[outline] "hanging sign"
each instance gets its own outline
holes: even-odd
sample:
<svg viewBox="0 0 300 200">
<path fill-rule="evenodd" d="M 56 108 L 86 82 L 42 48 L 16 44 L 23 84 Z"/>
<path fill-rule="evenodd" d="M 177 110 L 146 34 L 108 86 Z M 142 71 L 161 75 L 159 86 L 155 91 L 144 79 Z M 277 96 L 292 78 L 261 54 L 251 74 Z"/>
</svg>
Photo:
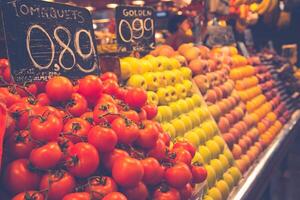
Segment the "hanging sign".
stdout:
<svg viewBox="0 0 300 200">
<path fill-rule="evenodd" d="M 23 83 L 29 81 L 33 81 L 46 80 L 55 75 L 62 75 L 73 79 L 77 79 L 87 74 L 99 74 L 99 68 L 91 15 L 87 9 L 62 4 L 31 0 L 16 0 L 4 4 L 2 8 L 4 24 L 4 29 L 7 46 L 8 55 L 11 68 L 12 75 L 15 81 L 19 83 Z"/>
<path fill-rule="evenodd" d="M 155 48 L 155 11 L 150 7 L 123 6 L 118 6 L 116 9 L 116 29 L 118 49 L 120 52 L 135 51 L 147 51 L 151 50 Z"/>
</svg>

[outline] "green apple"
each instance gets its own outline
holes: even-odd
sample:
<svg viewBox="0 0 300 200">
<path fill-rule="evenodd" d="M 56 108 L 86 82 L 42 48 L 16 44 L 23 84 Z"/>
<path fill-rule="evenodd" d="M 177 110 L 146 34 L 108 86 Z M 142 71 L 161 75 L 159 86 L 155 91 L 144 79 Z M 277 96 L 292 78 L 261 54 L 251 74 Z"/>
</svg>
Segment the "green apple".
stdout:
<svg viewBox="0 0 300 200">
<path fill-rule="evenodd" d="M 232 176 L 232 175 L 227 172 L 223 174 L 223 180 L 226 182 L 230 189 L 232 189 L 233 188 L 235 184 L 234 185 L 234 180 Z"/>
<path fill-rule="evenodd" d="M 167 86 L 167 83 L 166 78 L 163 72 L 155 72 L 156 76 L 157 74 L 158 79 L 158 83 L 159 87 L 163 87 Z"/>
<path fill-rule="evenodd" d="M 176 131 L 176 135 L 178 136 L 182 135 L 186 132 L 186 128 L 184 122 L 180 121 L 182 120 L 177 119 L 173 119 L 171 122 L 171 123 L 175 129 Z"/>
<path fill-rule="evenodd" d="M 225 142 L 221 136 L 217 135 L 213 137 L 213 140 L 217 143 L 221 150 L 222 153 L 223 151 L 225 146 Z"/>
<path fill-rule="evenodd" d="M 178 98 L 182 99 L 186 98 L 187 94 L 186 88 L 185 88 L 183 84 L 179 83 L 177 83 L 176 85 L 175 83 L 175 88 Z"/>
<path fill-rule="evenodd" d="M 184 79 L 190 80 L 192 77 L 192 72 L 190 68 L 186 67 L 181 67 L 179 70 L 181 71 L 181 75 L 182 74 Z"/>
<path fill-rule="evenodd" d="M 232 166 L 234 163 L 234 158 L 230 150 L 226 148 L 223 153 L 225 157 L 226 157 L 228 161 L 230 166 Z"/>
<path fill-rule="evenodd" d="M 152 72 L 146 72 L 148 73 L 144 73 L 143 76 L 144 77 L 147 84 L 147 90 L 156 91 L 159 85 L 159 81 L 158 76 L 156 73 Z"/>
<path fill-rule="evenodd" d="M 199 126 L 201 122 L 200 119 L 200 118 L 197 114 L 197 113 L 192 110 L 193 111 L 188 112 L 187 115 L 191 120 L 193 124 L 193 127 Z"/>
<path fill-rule="evenodd" d="M 185 80 L 182 82 L 185 87 L 187 92 L 187 96 L 191 96 L 192 95 L 192 91 L 193 85 L 191 81 L 189 80 Z"/>
<path fill-rule="evenodd" d="M 207 171 L 207 180 L 208 186 L 209 188 L 213 186 L 215 184 L 216 180 L 216 173 L 213 167 L 209 165 L 204 165 L 204 167 Z"/>
<path fill-rule="evenodd" d="M 213 187 L 209 189 L 207 193 L 208 197 L 209 196 L 214 200 L 221 200 L 226 198 L 223 198 L 221 192 L 215 187 Z"/>
<path fill-rule="evenodd" d="M 204 164 L 203 158 L 202 157 L 200 153 L 199 152 L 195 152 L 195 154 L 192 160 L 192 163 L 197 163 L 195 162 L 199 163 Z"/>
<path fill-rule="evenodd" d="M 165 70 L 173 69 L 172 68 L 172 67 L 168 57 L 164 56 L 158 56 L 157 59 L 159 60 L 161 67 L 162 71 Z"/>
<path fill-rule="evenodd" d="M 127 83 L 128 86 L 136 87 L 140 87 L 146 90 L 147 88 L 147 84 L 145 78 L 141 75 L 137 74 L 132 75 L 128 80 Z"/>
<path fill-rule="evenodd" d="M 170 107 L 168 106 L 158 106 L 158 113 L 160 113 L 162 117 L 163 121 L 170 121 L 173 117 L 172 111 Z"/>
<path fill-rule="evenodd" d="M 193 101 L 192 98 L 189 97 L 185 99 L 186 102 L 188 106 L 188 110 L 190 111 L 194 109 L 195 106 Z"/>
<path fill-rule="evenodd" d="M 194 103 L 195 107 L 200 107 L 202 103 L 202 99 L 200 95 L 198 94 L 193 94 L 192 97 L 191 97 Z"/>
<path fill-rule="evenodd" d="M 177 100 L 178 99 L 177 94 L 175 88 L 176 87 L 171 86 L 167 86 L 166 88 L 169 92 L 171 96 L 171 101 L 173 102 Z"/>
<path fill-rule="evenodd" d="M 188 110 L 188 106 L 186 102 L 184 101 L 186 100 L 180 99 L 177 101 L 177 103 L 180 108 L 180 113 L 186 113 L 190 110 Z"/>
<path fill-rule="evenodd" d="M 176 77 L 174 73 L 172 71 L 168 70 L 161 73 L 164 73 L 164 75 L 166 79 L 168 85 L 175 85 L 176 83 Z"/>
<path fill-rule="evenodd" d="M 225 172 L 229 167 L 229 162 L 225 155 L 221 154 L 219 156 L 220 163 L 221 162 L 224 169 Z"/>
<path fill-rule="evenodd" d="M 212 158 L 216 158 L 219 156 L 217 155 L 221 153 L 221 149 L 220 148 L 216 142 L 212 140 L 208 140 L 206 143 L 207 148 L 209 149 L 212 155 Z"/>
<path fill-rule="evenodd" d="M 223 172 L 223 167 L 221 161 L 217 159 L 214 159 L 210 161 L 210 167 L 211 165 L 214 169 L 216 173 L 216 175 L 218 179 L 221 178 L 224 171 Z"/>
<path fill-rule="evenodd" d="M 185 124 L 186 130 L 187 131 L 192 129 L 193 128 L 193 124 L 190 118 L 185 114 L 181 114 L 178 118 L 180 120 Z"/>
<path fill-rule="evenodd" d="M 209 163 L 210 159 L 211 161 L 212 156 L 210 150 L 209 151 L 208 147 L 201 145 L 200 147 L 199 145 L 198 151 L 202 157 L 204 162 L 207 163 Z"/>
<path fill-rule="evenodd" d="M 234 180 L 234 185 L 238 185 L 237 184 L 241 178 L 242 176 L 241 172 L 240 171 L 237 167 L 232 167 L 228 169 L 227 172 L 231 175 Z"/>
<path fill-rule="evenodd" d="M 147 91 L 147 103 L 151 105 L 158 105 L 159 99 L 156 93 L 152 91 Z"/>
<path fill-rule="evenodd" d="M 138 60 L 139 67 L 138 68 L 138 72 L 139 74 L 143 74 L 147 72 L 151 72 L 153 70 L 151 62 L 150 62 L 147 60 L 139 59 L 141 60 Z"/>
<path fill-rule="evenodd" d="M 184 134 L 184 138 L 189 142 L 195 147 L 198 147 L 200 142 L 199 138 L 196 132 L 192 130 L 189 131 Z"/>
<path fill-rule="evenodd" d="M 178 104 L 176 103 L 178 102 L 170 102 L 169 105 L 170 109 L 171 108 L 174 118 L 178 116 L 178 115 L 182 113 L 180 113 L 180 108 Z"/>
<path fill-rule="evenodd" d="M 223 199 L 227 199 L 228 196 L 230 192 L 230 189 L 227 183 L 223 180 L 219 180 L 216 184 L 215 187 L 221 192 L 222 196 Z"/>
<path fill-rule="evenodd" d="M 180 83 L 184 80 L 180 70 L 179 69 L 175 69 L 170 71 L 175 75 L 175 80 L 176 78 L 175 82 L 177 83 Z"/>
<path fill-rule="evenodd" d="M 164 105 L 169 104 L 167 103 L 171 101 L 171 94 L 168 92 L 170 91 L 165 88 L 158 88 L 157 92 L 156 93 L 159 99 L 159 104 Z"/>
<path fill-rule="evenodd" d="M 173 140 L 176 136 L 176 131 L 174 127 L 171 123 L 166 122 L 161 124 L 164 131 L 168 133 Z"/>
<path fill-rule="evenodd" d="M 207 136 L 203 129 L 202 129 L 198 127 L 193 130 L 197 133 L 197 134 L 199 138 L 201 146 L 202 145 L 204 145 L 207 140 Z"/>
<path fill-rule="evenodd" d="M 181 67 L 181 65 L 179 61 L 175 58 L 169 58 L 169 61 L 171 65 L 172 69 L 177 69 Z"/>
</svg>

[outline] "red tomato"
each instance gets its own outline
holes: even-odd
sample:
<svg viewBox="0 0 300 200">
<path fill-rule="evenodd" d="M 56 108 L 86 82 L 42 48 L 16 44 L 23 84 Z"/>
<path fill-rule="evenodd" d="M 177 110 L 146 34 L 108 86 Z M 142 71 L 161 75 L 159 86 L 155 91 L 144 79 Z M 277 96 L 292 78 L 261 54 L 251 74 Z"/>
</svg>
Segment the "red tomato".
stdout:
<svg viewBox="0 0 300 200">
<path fill-rule="evenodd" d="M 124 100 L 126 95 L 128 91 L 127 89 L 120 87 L 119 87 L 115 94 L 115 97 L 119 99 Z"/>
<path fill-rule="evenodd" d="M 139 114 L 140 121 L 146 120 L 147 119 L 147 115 L 146 111 L 142 108 L 141 108 L 138 114 Z"/>
<path fill-rule="evenodd" d="M 33 190 L 37 189 L 41 178 L 38 174 L 31 171 L 30 172 L 29 165 L 29 161 L 26 159 L 18 159 L 8 164 L 8 165 L 4 173 L 4 180 L 5 186 L 7 190 L 14 194 L 22 192 L 29 190 Z"/>
<path fill-rule="evenodd" d="M 20 101 L 21 97 L 17 94 L 14 94 L 9 91 L 8 88 L 0 88 L 0 93 L 1 95 L 4 99 L 4 101 L 7 107 L 9 107 L 14 104 Z"/>
<path fill-rule="evenodd" d="M 84 97 L 91 98 L 95 97 L 98 98 L 100 94 L 101 94 L 103 89 L 103 85 L 101 79 L 98 77 L 94 75 L 88 75 L 79 81 L 79 88 L 78 92 L 84 96 Z"/>
<path fill-rule="evenodd" d="M 147 99 L 147 94 L 145 90 L 141 88 L 129 88 L 127 93 L 125 97 L 125 103 L 126 103 L 130 106 L 134 108 L 141 108 L 146 103 Z"/>
<path fill-rule="evenodd" d="M 30 94 L 34 96 L 37 94 L 37 87 L 35 83 L 32 83 L 27 85 L 23 88 L 17 87 L 16 89 L 18 94 L 22 97 L 29 96 Z"/>
<path fill-rule="evenodd" d="M 143 105 L 142 109 L 145 110 L 148 121 L 149 120 L 153 119 L 157 114 L 158 110 L 157 111 L 157 107 L 156 105 L 152 105 L 148 104 L 144 106 Z"/>
<path fill-rule="evenodd" d="M 144 170 L 143 166 L 139 160 L 129 157 L 123 157 L 119 158 L 114 162 L 112 172 L 112 176 L 116 182 L 117 183 L 122 186 L 125 187 L 129 188 L 136 187 L 141 180 L 142 180 L 144 172 Z"/>
<path fill-rule="evenodd" d="M 108 152 L 113 151 L 118 141 L 118 137 L 117 135 L 111 128 L 107 128 L 99 126 L 95 126 L 89 131 L 88 136 L 88 142 L 96 147 L 99 152 Z"/>
<path fill-rule="evenodd" d="M 175 156 L 174 161 L 177 162 L 182 162 L 188 165 L 190 165 L 192 160 L 192 157 L 190 153 L 188 152 L 190 151 L 188 151 L 183 148 L 176 148 L 172 150 L 172 153 L 175 153 Z"/>
<path fill-rule="evenodd" d="M 8 68 L 5 68 L 3 74 L 3 78 L 5 81 L 10 83 L 12 81 L 11 76 L 11 72 L 10 67 L 6 67 Z"/>
<path fill-rule="evenodd" d="M 103 161 L 104 165 L 107 169 L 111 170 L 115 161 L 119 158 L 124 157 L 129 157 L 129 155 L 126 151 L 119 149 L 115 149 L 111 152 L 110 152 L 103 154 Z"/>
<path fill-rule="evenodd" d="M 155 125 L 155 124 L 150 121 L 143 121 L 142 127 L 139 131 L 139 135 L 137 140 L 137 144 L 143 148 L 150 149 L 154 147 L 155 146 L 159 136 L 159 132 Z"/>
<path fill-rule="evenodd" d="M 89 184 L 85 191 L 90 193 L 91 191 L 93 194 L 94 198 L 99 199 L 105 195 L 106 195 L 112 192 L 116 192 L 118 189 L 116 184 L 112 178 L 107 176 L 104 176 L 100 177 L 95 177 L 89 180 Z"/>
<path fill-rule="evenodd" d="M 63 154 L 57 142 L 50 142 L 38 148 L 32 150 L 29 159 L 32 164 L 39 169 L 46 170 L 47 170 L 56 166 L 62 158 Z"/>
<path fill-rule="evenodd" d="M 55 115 L 57 117 L 61 119 L 64 117 L 63 113 L 57 109 L 51 106 L 35 106 L 37 107 L 33 107 L 33 115 L 39 115 L 44 116 L 50 113 Z"/>
<path fill-rule="evenodd" d="M 202 166 L 193 165 L 191 169 L 191 170 L 193 177 L 193 182 L 196 183 L 200 183 L 206 180 L 207 176 L 207 172 L 205 168 Z"/>
<path fill-rule="evenodd" d="M 28 158 L 30 154 L 30 153 L 35 147 L 36 146 L 32 140 L 31 140 L 29 131 L 25 130 L 21 130 L 23 131 L 18 131 L 13 133 L 9 138 L 7 142 L 7 146 L 9 150 L 9 158 L 13 159 Z"/>
<path fill-rule="evenodd" d="M 44 200 L 44 198 L 43 194 L 42 194 L 37 191 L 25 191 L 27 192 L 23 192 L 18 194 L 11 199 L 13 200 Z"/>
<path fill-rule="evenodd" d="M 37 118 L 32 119 L 31 123 L 30 124 L 30 129 L 32 138 L 45 142 L 49 141 L 53 141 L 57 140 L 58 137 L 61 132 L 63 127 L 63 123 L 62 120 L 55 115 L 50 113 L 46 116 L 40 116 Z"/>
<path fill-rule="evenodd" d="M 87 111 L 88 105 L 87 101 L 86 100 L 81 94 L 77 93 L 73 93 L 71 97 L 71 98 L 67 104 L 66 109 L 69 113 L 76 117 L 78 117 L 80 116 Z"/>
<path fill-rule="evenodd" d="M 28 104 L 22 103 L 15 103 L 9 107 L 9 113 L 14 120 L 16 121 L 16 125 L 18 129 L 23 129 L 27 128 L 29 122 L 29 118 L 30 106 L 29 108 Z"/>
<path fill-rule="evenodd" d="M 86 112 L 84 113 L 79 117 L 85 120 L 91 124 L 93 124 L 94 120 L 93 122 L 93 112 Z"/>
<path fill-rule="evenodd" d="M 113 121 L 111 125 L 113 130 L 114 130 L 118 137 L 118 141 L 121 143 L 126 144 L 131 144 L 138 138 L 139 134 L 139 130 L 137 125 L 131 120 L 127 118 L 123 118 L 119 117 Z"/>
<path fill-rule="evenodd" d="M 163 142 L 164 140 L 164 142 L 168 147 L 170 144 L 171 139 L 170 135 L 166 132 L 160 132 L 159 135 L 159 140 L 160 138 Z"/>
<path fill-rule="evenodd" d="M 127 118 L 131 120 L 136 123 L 139 123 L 140 119 L 138 113 L 136 111 L 132 110 L 125 111 L 125 110 L 120 113 L 120 114 L 125 116 Z"/>
<path fill-rule="evenodd" d="M 166 160 L 167 152 L 167 147 L 163 140 L 158 139 L 156 142 L 156 145 L 151 149 L 150 150 L 148 153 L 148 155 L 155 158 L 160 161 L 164 160 L 165 158 Z"/>
<path fill-rule="evenodd" d="M 111 72 L 107 72 L 103 73 L 100 77 L 100 78 L 102 81 L 111 80 L 118 82 L 118 79 L 116 74 Z"/>
<path fill-rule="evenodd" d="M 114 192 L 110 193 L 105 196 L 104 197 L 102 200 L 127 200 L 126 195 L 125 197 L 122 193 L 118 192 Z"/>
<path fill-rule="evenodd" d="M 0 70 L 2 70 L 10 66 L 9 65 L 8 59 L 4 58 L 1 58 L 0 61 Z"/>
<path fill-rule="evenodd" d="M 160 164 L 155 158 L 149 157 L 142 160 L 141 161 L 142 164 L 144 168 L 144 172 L 143 181 L 145 184 L 154 185 L 158 184 L 162 179 L 163 178 L 164 170 L 162 166 Z"/>
<path fill-rule="evenodd" d="M 133 200 L 145 200 L 149 197 L 149 193 L 147 188 L 144 183 L 140 182 L 139 182 L 137 186 L 132 188 L 128 188 L 124 190 L 124 193 L 128 199 Z"/>
<path fill-rule="evenodd" d="M 111 122 L 117 117 L 116 114 L 118 114 L 118 110 L 116 105 L 110 102 L 105 102 L 107 103 L 100 103 L 95 106 L 93 114 L 94 122 L 98 124 L 99 123 L 107 122 Z"/>
<path fill-rule="evenodd" d="M 76 193 L 72 193 L 68 194 L 65 196 L 64 196 L 62 200 L 91 200 L 90 194 L 86 192 L 78 192 Z"/>
<path fill-rule="evenodd" d="M 184 188 L 179 191 L 181 198 L 182 199 L 190 199 L 192 195 L 193 189 L 190 183 L 188 183 Z"/>
<path fill-rule="evenodd" d="M 69 148 L 68 151 L 69 157 L 67 161 L 67 165 L 68 171 L 74 175 L 75 176 L 83 178 L 87 177 L 93 174 L 97 169 L 100 163 L 100 157 L 98 153 L 98 152 L 94 146 L 88 143 L 80 142 Z"/>
<path fill-rule="evenodd" d="M 83 139 L 87 138 L 87 135 L 91 127 L 90 123 L 85 120 L 81 118 L 73 118 L 69 120 L 68 120 L 66 124 L 64 125 L 63 130 L 64 133 L 66 138 L 70 139 L 73 143 L 77 143 L 83 141 Z"/>
<path fill-rule="evenodd" d="M 103 81 L 103 92 L 110 95 L 115 96 L 116 92 L 117 93 L 119 86 L 117 82 L 113 80 L 110 79 L 108 80 Z"/>
<path fill-rule="evenodd" d="M 40 93 L 37 97 L 37 104 L 43 106 L 48 106 L 50 104 L 50 100 L 46 93 Z"/>
<path fill-rule="evenodd" d="M 54 77 L 53 77 L 49 80 L 48 81 L 45 88 L 47 96 L 54 102 L 62 102 L 66 101 L 70 99 L 73 92 L 73 87 L 72 83 L 68 78 L 61 76 L 56 76 Z"/>
<path fill-rule="evenodd" d="M 67 172 L 62 170 L 58 170 L 60 171 L 55 171 L 52 173 L 48 173 L 43 176 L 40 183 L 40 190 L 50 189 L 48 191 L 48 200 L 60 200 L 67 194 L 72 192 L 76 185 L 76 181 L 75 181 L 74 177 Z"/>
<path fill-rule="evenodd" d="M 154 193 L 153 200 L 181 200 L 180 195 L 180 194 L 176 189 L 172 188 L 165 186 L 167 187 L 162 187 L 157 189 Z"/>
<path fill-rule="evenodd" d="M 174 144 L 173 149 L 179 148 L 183 148 L 188 151 L 189 151 L 189 152 L 193 158 L 194 154 L 195 156 L 196 149 L 191 143 L 184 141 L 178 141 Z"/>
<path fill-rule="evenodd" d="M 192 180 L 192 175 L 191 171 L 187 165 L 183 163 L 176 163 L 175 165 L 165 170 L 165 178 L 168 184 L 172 187 L 181 189 L 182 188 L 188 183 Z"/>
<path fill-rule="evenodd" d="M 114 98 L 110 95 L 104 93 L 103 92 L 99 98 L 98 97 L 97 104 L 100 104 L 108 102 L 115 104 L 116 103 Z"/>
</svg>

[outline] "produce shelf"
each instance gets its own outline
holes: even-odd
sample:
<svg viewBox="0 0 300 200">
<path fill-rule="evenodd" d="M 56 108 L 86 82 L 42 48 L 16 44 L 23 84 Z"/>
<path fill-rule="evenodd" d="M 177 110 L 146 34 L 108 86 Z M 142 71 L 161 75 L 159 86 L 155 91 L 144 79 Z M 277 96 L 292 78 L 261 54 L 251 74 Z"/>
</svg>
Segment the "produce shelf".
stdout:
<svg viewBox="0 0 300 200">
<path fill-rule="evenodd" d="M 254 199 L 258 199 L 262 195 L 270 180 L 272 173 L 276 167 L 282 160 L 288 151 L 288 147 L 295 137 L 297 133 L 297 129 L 300 127 L 300 123 L 297 122 L 300 118 L 300 110 L 297 110 L 292 116 L 289 122 L 283 127 L 281 131 L 268 148 L 259 156 L 257 160 L 248 170 L 240 181 L 238 185 L 231 193 L 227 199 L 233 200 Z"/>
</svg>

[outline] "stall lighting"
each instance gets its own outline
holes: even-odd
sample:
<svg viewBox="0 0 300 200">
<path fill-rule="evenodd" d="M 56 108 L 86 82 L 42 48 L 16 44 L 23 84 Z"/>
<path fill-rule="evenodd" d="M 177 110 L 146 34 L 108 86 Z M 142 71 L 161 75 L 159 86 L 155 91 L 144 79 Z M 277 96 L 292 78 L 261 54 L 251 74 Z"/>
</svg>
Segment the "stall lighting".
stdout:
<svg viewBox="0 0 300 200">
<path fill-rule="evenodd" d="M 173 0 L 160 0 L 163 2 L 171 2 Z"/>
<path fill-rule="evenodd" d="M 110 3 L 105 6 L 108 8 L 109 8 L 113 9 L 117 7 L 119 5 L 115 3 Z"/>
<path fill-rule="evenodd" d="M 85 8 L 90 11 L 94 11 L 96 9 L 94 7 L 90 6 L 86 6 Z"/>
<path fill-rule="evenodd" d="M 141 5 L 141 6 L 145 4 L 146 3 L 142 0 L 136 0 L 131 2 L 133 3 L 131 4 L 136 5 Z"/>
<path fill-rule="evenodd" d="M 178 15 L 182 15 L 184 13 L 182 11 L 178 11 L 177 14 Z"/>
</svg>

